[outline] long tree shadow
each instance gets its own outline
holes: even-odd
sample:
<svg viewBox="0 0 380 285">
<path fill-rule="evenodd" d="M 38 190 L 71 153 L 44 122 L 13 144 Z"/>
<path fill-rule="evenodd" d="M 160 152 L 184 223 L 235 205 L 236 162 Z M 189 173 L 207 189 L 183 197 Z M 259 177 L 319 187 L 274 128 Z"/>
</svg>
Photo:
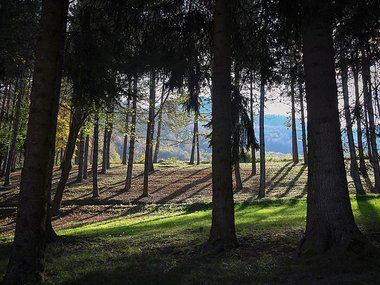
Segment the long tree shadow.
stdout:
<svg viewBox="0 0 380 285">
<path fill-rule="evenodd" d="M 284 193 L 278 196 L 280 197 L 285 197 L 292 189 L 298 181 L 299 179 L 302 175 L 307 167 L 308 166 L 304 165 L 302 167 L 296 176 L 290 181 L 288 186 Z"/>
<path fill-rule="evenodd" d="M 268 182 L 269 186 L 267 189 L 267 193 L 269 193 L 277 187 L 283 179 L 287 176 L 294 166 L 295 165 L 291 162 L 287 164 L 278 171 L 275 176 L 278 179 L 274 182 L 273 182 L 275 178 L 274 177 L 269 181 Z M 281 173 L 284 170 L 285 170 L 282 174 Z M 280 176 L 279 176 L 280 174 L 282 175 Z M 286 168 L 287 166 L 287 170 Z"/>
</svg>

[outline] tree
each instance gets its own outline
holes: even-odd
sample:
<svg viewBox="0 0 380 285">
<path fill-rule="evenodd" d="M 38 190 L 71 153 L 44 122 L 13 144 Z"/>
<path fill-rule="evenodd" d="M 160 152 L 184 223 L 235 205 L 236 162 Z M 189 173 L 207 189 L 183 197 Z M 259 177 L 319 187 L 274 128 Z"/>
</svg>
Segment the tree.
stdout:
<svg viewBox="0 0 380 285">
<path fill-rule="evenodd" d="M 353 251 L 362 250 L 367 245 L 367 241 L 357 227 L 353 217 L 348 191 L 340 131 L 337 92 L 335 77 L 334 54 L 332 32 L 332 23 L 333 17 L 331 0 L 309 0 L 301 2 L 302 10 L 302 28 L 306 94 L 308 114 L 308 135 L 309 157 L 307 211 L 306 233 L 299 246 L 299 254 L 306 255 L 320 254 L 330 250 Z"/>
<path fill-rule="evenodd" d="M 93 156 L 92 173 L 92 177 L 93 189 L 92 193 L 93 197 L 99 197 L 98 180 L 98 163 L 99 143 L 99 117 L 96 113 L 94 126 L 93 149 Z"/>
<path fill-rule="evenodd" d="M 232 181 L 231 139 L 232 131 L 231 92 L 231 37 L 233 1 L 223 0 L 216 0 L 214 14 L 213 45 L 212 82 L 212 149 L 212 198 L 213 202 L 212 215 L 212 222 L 209 239 L 207 245 L 218 250 L 223 250 L 232 248 L 238 245 L 235 231 L 234 208 Z"/>
<path fill-rule="evenodd" d="M 26 140 L 27 146 L 24 165 L 21 179 L 20 194 L 20 199 L 16 221 L 16 228 L 14 244 L 4 280 L 4 284 L 34 284 L 43 282 L 45 242 L 45 229 L 50 191 L 54 156 L 55 138 L 59 99 L 59 94 L 62 66 L 65 28 L 69 1 L 63 1 L 43 0 L 40 25 L 41 28 L 35 55 L 35 65 L 31 95 L 31 105 L 29 115 L 27 136 Z"/>
</svg>

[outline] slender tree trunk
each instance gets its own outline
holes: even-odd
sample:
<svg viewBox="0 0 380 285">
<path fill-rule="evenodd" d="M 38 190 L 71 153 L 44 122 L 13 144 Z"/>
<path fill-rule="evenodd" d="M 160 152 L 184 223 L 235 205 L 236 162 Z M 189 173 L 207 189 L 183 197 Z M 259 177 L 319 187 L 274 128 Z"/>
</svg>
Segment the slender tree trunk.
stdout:
<svg viewBox="0 0 380 285">
<path fill-rule="evenodd" d="M 293 163 L 297 164 L 299 161 L 298 151 L 297 136 L 296 118 L 295 113 L 296 115 L 295 104 L 295 80 L 294 75 L 292 75 L 291 84 L 291 105 L 292 129 L 292 153 Z"/>
<path fill-rule="evenodd" d="M 344 109 L 346 124 L 346 128 L 349 146 L 350 158 L 350 174 L 353 180 L 355 185 L 356 193 L 361 195 L 365 194 L 360 178 L 355 149 L 353 133 L 352 129 L 351 116 L 350 106 L 349 102 L 348 83 L 348 76 L 347 65 L 342 64 L 341 69 L 341 73 L 343 93 L 344 105 Z"/>
<path fill-rule="evenodd" d="M 46 245 L 45 228 L 50 192 L 52 171 L 54 160 L 55 137 L 59 100 L 59 92 L 62 67 L 62 60 L 68 1 L 61 1 L 43 0 L 40 24 L 40 35 L 38 39 L 35 57 L 35 65 L 31 95 L 31 105 L 29 115 L 26 141 L 28 146 L 25 153 L 25 161 L 22 173 L 20 189 L 19 204 L 17 213 L 14 243 L 6 274 L 3 280 L 4 284 L 37 284 L 43 282 L 45 251 Z"/>
<path fill-rule="evenodd" d="M 192 145 L 190 159 L 189 164 L 192 165 L 194 164 L 195 156 L 196 140 L 196 124 L 197 124 L 195 116 L 194 115 L 193 132 Z"/>
<path fill-rule="evenodd" d="M 10 148 L 9 147 L 9 152 L 6 166 L 5 175 L 4 186 L 8 186 L 11 184 L 10 181 L 10 175 L 16 152 L 16 148 L 17 138 L 19 127 L 20 121 L 21 105 L 22 95 L 24 91 L 22 87 L 18 91 L 17 98 L 15 110 L 15 114 L 13 122 L 13 129 Z"/>
<path fill-rule="evenodd" d="M 98 164 L 99 144 L 99 118 L 98 114 L 97 114 L 95 119 L 93 139 L 93 153 L 92 174 L 92 183 L 93 187 L 92 196 L 95 197 L 99 197 L 98 180 Z"/>
<path fill-rule="evenodd" d="M 233 1 L 220 0 L 216 0 L 214 14 L 213 46 L 212 79 L 212 128 L 213 132 L 212 139 L 212 199 L 213 203 L 212 212 L 212 222 L 209 239 L 207 245 L 219 251 L 236 247 L 238 244 L 235 231 L 234 207 L 232 177 L 231 139 L 232 131 L 231 88 L 231 43 L 232 21 L 232 9 Z"/>
<path fill-rule="evenodd" d="M 236 189 L 239 190 L 243 189 L 243 187 L 240 171 L 240 164 L 238 160 L 236 163 L 235 161 L 234 171 L 235 175 Z"/>
<path fill-rule="evenodd" d="M 127 110 L 125 120 L 125 132 L 124 136 L 123 149 L 122 164 L 125 165 L 127 164 L 127 155 L 128 139 L 129 121 L 129 112 L 130 104 L 130 100 L 128 97 L 127 106 Z"/>
<path fill-rule="evenodd" d="M 149 172 L 151 172 L 151 160 L 151 156 L 152 136 L 154 124 L 154 115 L 155 93 L 155 73 L 153 70 L 150 75 L 150 86 L 149 109 L 149 113 L 147 126 L 146 141 L 145 159 L 144 168 L 144 178 L 143 193 L 144 197 L 149 195 L 148 186 L 148 180 Z"/>
<path fill-rule="evenodd" d="M 107 141 L 108 137 L 107 122 L 108 120 L 106 119 L 104 130 L 103 141 L 102 159 L 102 164 L 101 173 L 104 174 L 106 173 L 107 169 L 107 145 L 108 145 Z"/>
<path fill-rule="evenodd" d="M 374 174 L 375 182 L 374 188 L 374 192 L 380 193 L 380 170 L 378 154 L 377 147 L 376 134 L 376 130 L 372 100 L 372 96 L 370 90 L 370 72 L 369 61 L 366 57 L 363 62 L 362 69 L 363 91 L 364 100 L 368 116 L 369 130 L 369 149 L 371 154 L 370 159 Z"/>
<path fill-rule="evenodd" d="M 194 129 L 196 136 L 196 140 L 197 156 L 197 165 L 200 165 L 200 155 L 199 138 L 199 112 L 196 112 L 195 117 L 196 122 L 195 123 Z"/>
<path fill-rule="evenodd" d="M 78 166 L 78 172 L 76 182 L 82 182 L 83 180 L 84 159 L 84 151 L 85 143 L 84 132 L 83 129 L 80 133 L 79 140 L 79 147 Z"/>
<path fill-rule="evenodd" d="M 259 189 L 258 198 L 262 198 L 266 196 L 265 185 L 266 181 L 265 177 L 266 173 L 265 164 L 265 140 L 264 127 L 265 113 L 264 115 L 265 109 L 265 84 L 262 78 L 261 82 L 260 91 L 260 99 L 259 122 L 260 144 L 260 182 Z"/>
<path fill-rule="evenodd" d="M 307 143 L 306 130 L 305 115 L 304 104 L 303 87 L 301 81 L 299 84 L 299 92 L 300 102 L 301 116 L 301 120 L 302 138 L 303 150 L 304 164 L 307 165 L 308 163 L 308 154 Z"/>
<path fill-rule="evenodd" d="M 86 135 L 85 141 L 84 154 L 83 171 L 83 179 L 87 179 L 88 177 L 88 165 L 89 147 L 89 139 L 90 141 L 89 135 Z"/>
<path fill-rule="evenodd" d="M 128 159 L 128 163 L 126 179 L 125 190 L 130 190 L 131 186 L 134 157 L 135 138 L 136 134 L 135 135 L 136 127 L 136 123 L 137 101 L 137 84 L 138 80 L 136 76 L 135 76 L 133 84 L 133 95 L 132 110 L 131 129 L 130 142 Z"/>
<path fill-rule="evenodd" d="M 254 121 L 253 102 L 253 77 L 251 73 L 250 80 L 250 114 L 252 127 L 252 131 L 254 140 L 252 140 L 251 148 L 252 164 L 251 171 L 251 175 L 254 176 L 257 174 L 256 157 L 255 140 L 256 142 L 255 131 Z"/>
<path fill-rule="evenodd" d="M 350 202 L 344 162 L 339 119 L 337 92 L 335 77 L 334 54 L 332 32 L 332 13 L 331 0 L 310 0 L 301 2 L 303 10 L 302 32 L 303 40 L 303 56 L 305 72 L 306 92 L 308 119 L 308 140 L 309 152 L 308 175 L 307 218 L 305 235 L 300 244 L 298 253 L 307 256 L 320 254 L 330 250 L 338 250 L 342 252 L 350 250 L 361 250 L 368 244 L 355 223 Z"/>
<path fill-rule="evenodd" d="M 61 164 L 61 176 L 52 202 L 51 209 L 51 213 L 52 217 L 58 215 L 63 197 L 64 190 L 70 175 L 70 171 L 72 167 L 72 163 L 71 163 L 75 149 L 75 147 L 79 131 L 83 123 L 83 115 L 81 110 L 78 110 L 81 108 L 75 108 L 70 126 L 69 134 L 65 152 L 64 158 Z"/>
<path fill-rule="evenodd" d="M 106 168 L 109 169 L 110 169 L 110 155 L 111 141 L 113 129 L 113 113 L 111 116 L 112 119 L 109 125 L 109 129 L 107 133 L 107 137 L 106 154 Z"/>
<path fill-rule="evenodd" d="M 165 89 L 163 84 L 162 89 L 160 101 L 160 109 L 161 107 L 158 117 L 158 122 L 156 140 L 156 144 L 154 154 L 153 162 L 156 163 L 158 162 L 158 158 L 160 145 L 161 136 L 162 122 L 163 106 L 164 102 L 164 93 Z"/>
</svg>

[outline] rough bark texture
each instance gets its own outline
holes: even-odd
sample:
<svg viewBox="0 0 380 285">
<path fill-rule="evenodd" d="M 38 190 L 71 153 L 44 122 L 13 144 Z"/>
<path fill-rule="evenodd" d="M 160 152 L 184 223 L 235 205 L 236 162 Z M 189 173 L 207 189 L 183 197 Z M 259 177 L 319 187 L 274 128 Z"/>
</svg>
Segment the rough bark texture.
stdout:
<svg viewBox="0 0 380 285">
<path fill-rule="evenodd" d="M 231 37 L 232 15 L 232 1 L 224 0 L 215 0 L 213 43 L 213 52 L 214 56 L 212 66 L 212 128 L 213 132 L 212 141 L 212 199 L 213 203 L 212 214 L 212 222 L 209 239 L 207 245 L 216 250 L 222 250 L 232 248 L 238 245 L 235 231 L 234 208 L 232 178 L 231 138 L 232 132 L 231 95 Z"/>
<path fill-rule="evenodd" d="M 72 159 L 75 149 L 76 142 L 80 128 L 81 128 L 83 120 L 81 111 L 79 109 L 81 108 L 76 108 L 74 111 L 72 120 L 71 121 L 68 139 L 65 152 L 64 158 L 61 165 L 61 175 L 52 203 L 51 208 L 51 212 L 52 216 L 58 215 L 63 197 L 64 190 L 69 177 L 70 171 L 72 167 L 72 162 L 71 164 Z"/>
<path fill-rule="evenodd" d="M 13 247 L 6 274 L 4 278 L 4 284 L 35 284 L 43 282 L 44 265 L 46 220 L 49 200 L 53 165 L 54 161 L 55 136 L 59 101 L 59 92 L 61 76 L 65 26 L 68 6 L 68 1 L 43 0 L 40 24 L 41 28 L 36 50 L 35 65 L 31 95 L 31 104 L 29 114 L 24 167 L 23 166 L 20 189 L 20 198 L 16 221 L 16 229 Z"/>
<path fill-rule="evenodd" d="M 347 65 L 342 64 L 341 69 L 341 74 L 343 94 L 344 104 L 344 109 L 346 124 L 346 130 L 348 139 L 350 156 L 350 174 L 353 179 L 355 185 L 356 193 L 361 195 L 365 194 L 360 178 L 359 171 L 355 149 L 353 133 L 352 129 L 351 116 L 350 106 L 349 102 L 348 83 L 348 76 Z"/>
<path fill-rule="evenodd" d="M 259 119 L 259 123 L 260 145 L 260 182 L 259 189 L 258 198 L 262 198 L 265 197 L 265 184 L 266 180 L 265 177 L 266 173 L 265 164 L 265 141 L 264 126 L 264 122 L 265 94 L 265 85 L 263 81 L 261 82 L 260 91 L 260 102 Z"/>
<path fill-rule="evenodd" d="M 295 114 L 296 114 L 295 105 L 295 81 L 294 76 L 293 74 L 291 81 L 291 114 L 292 120 L 291 124 L 292 128 L 292 159 L 295 164 L 299 162 L 298 150 L 297 137 L 296 117 Z"/>
<path fill-rule="evenodd" d="M 299 254 L 307 256 L 319 254 L 332 250 L 340 252 L 353 251 L 361 251 L 366 244 L 366 240 L 357 227 L 353 217 L 349 196 L 345 169 L 340 129 L 336 83 L 335 78 L 334 53 L 332 36 L 331 1 L 327 0 L 310 0 L 301 2 L 304 16 L 302 24 L 303 46 L 308 117 L 308 137 L 309 153 L 308 176 L 307 215 L 306 231 L 299 248 Z"/>
<path fill-rule="evenodd" d="M 303 154 L 304 160 L 304 164 L 307 165 L 308 163 L 308 155 L 307 142 L 306 131 L 305 114 L 304 103 L 303 88 L 302 83 L 299 83 L 299 94 L 300 100 L 301 118 L 301 122 L 302 136 Z"/>
<path fill-rule="evenodd" d="M 93 152 L 92 175 L 92 179 L 93 189 L 92 193 L 93 197 L 98 197 L 99 195 L 98 182 L 98 164 L 99 144 L 99 118 L 97 114 L 96 116 L 95 123 L 94 125 Z"/>
</svg>

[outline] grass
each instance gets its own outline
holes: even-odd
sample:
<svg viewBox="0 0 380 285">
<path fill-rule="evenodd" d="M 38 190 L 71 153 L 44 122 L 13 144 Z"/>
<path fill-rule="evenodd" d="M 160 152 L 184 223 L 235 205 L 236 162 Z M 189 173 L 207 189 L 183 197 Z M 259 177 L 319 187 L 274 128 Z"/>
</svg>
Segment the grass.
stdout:
<svg viewBox="0 0 380 285">
<path fill-rule="evenodd" d="M 236 205 L 236 222 L 238 238 L 241 246 L 229 252 L 213 255 L 203 250 L 203 243 L 207 240 L 211 218 L 210 204 L 203 203 L 163 206 L 159 208 L 153 205 L 141 210 L 144 215 L 137 213 L 126 218 L 119 218 L 74 228 L 63 229 L 58 232 L 61 238 L 55 243 L 48 246 L 46 261 L 46 284 L 228 284 L 307 284 L 317 281 L 325 281 L 329 284 L 369 284 L 379 277 L 376 272 L 380 269 L 378 262 L 363 260 L 350 261 L 349 266 L 343 265 L 333 271 L 329 262 L 317 266 L 294 260 L 294 254 L 297 243 L 301 237 L 305 222 L 306 199 L 264 199 L 243 202 Z M 359 226 L 375 243 L 380 241 L 379 236 L 380 197 L 371 195 L 366 197 L 352 197 L 351 201 L 355 218 Z M 0 250 L 0 273 L 4 273 L 9 253 L 9 237 L 3 240 Z M 156 215 L 148 214 L 155 209 Z"/>
</svg>

